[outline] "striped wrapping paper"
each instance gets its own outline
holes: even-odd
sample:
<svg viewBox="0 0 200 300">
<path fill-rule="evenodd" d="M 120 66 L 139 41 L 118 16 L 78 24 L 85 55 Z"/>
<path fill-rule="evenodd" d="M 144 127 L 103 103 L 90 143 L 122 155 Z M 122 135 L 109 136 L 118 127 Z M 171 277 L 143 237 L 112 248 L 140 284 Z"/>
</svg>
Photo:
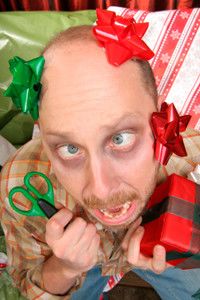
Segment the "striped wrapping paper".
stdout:
<svg viewBox="0 0 200 300">
<path fill-rule="evenodd" d="M 133 16 L 137 22 L 149 22 L 149 27 L 143 38 L 149 47 L 154 51 L 155 55 L 150 61 L 156 80 L 159 95 L 161 96 L 162 101 L 166 101 L 168 103 L 174 103 L 178 111 L 181 115 L 186 114 L 191 114 L 192 116 L 189 126 L 190 127 L 200 130 L 200 25 L 200 9 L 174 10 L 155 12 L 150 12 L 138 10 L 133 10 L 120 7 L 112 6 L 107 9 L 113 11 L 118 15 L 125 17 Z"/>
</svg>

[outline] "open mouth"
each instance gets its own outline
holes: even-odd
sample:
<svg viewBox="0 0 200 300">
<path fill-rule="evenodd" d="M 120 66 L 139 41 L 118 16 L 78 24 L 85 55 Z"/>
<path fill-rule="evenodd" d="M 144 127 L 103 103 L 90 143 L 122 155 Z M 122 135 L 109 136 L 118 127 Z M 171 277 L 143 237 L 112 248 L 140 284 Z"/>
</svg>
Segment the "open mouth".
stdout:
<svg viewBox="0 0 200 300">
<path fill-rule="evenodd" d="M 124 223 L 128 221 L 128 219 L 132 216 L 135 211 L 136 207 L 136 203 L 134 202 L 129 201 L 125 203 L 125 204 L 111 208 L 107 209 L 94 209 L 94 215 L 101 221 L 109 225 L 119 225 Z"/>
</svg>

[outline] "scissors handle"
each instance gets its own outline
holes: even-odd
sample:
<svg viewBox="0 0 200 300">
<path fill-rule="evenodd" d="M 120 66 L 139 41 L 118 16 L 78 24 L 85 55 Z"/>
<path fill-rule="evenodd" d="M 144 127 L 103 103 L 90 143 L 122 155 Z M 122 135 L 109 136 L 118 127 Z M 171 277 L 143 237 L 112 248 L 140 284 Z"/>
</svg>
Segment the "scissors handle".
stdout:
<svg viewBox="0 0 200 300">
<path fill-rule="evenodd" d="M 52 203 L 50 204 L 54 205 L 54 196 L 53 187 L 51 182 L 49 178 L 44 174 L 40 172 L 35 171 L 27 173 L 25 177 L 24 178 L 24 183 L 28 190 L 32 192 L 37 198 L 41 198 L 47 200 L 45 201 Z M 47 192 L 43 194 L 39 191 L 30 183 L 30 179 L 34 176 L 36 176 L 36 175 L 43 178 L 45 181 L 47 185 Z"/>
<path fill-rule="evenodd" d="M 34 216 L 36 215 L 45 216 L 44 212 L 41 210 L 39 213 L 35 204 L 34 206 L 35 201 L 38 201 L 29 193 L 30 192 L 22 187 L 19 186 L 17 187 L 12 188 L 9 194 L 9 201 L 10 205 L 17 213 L 28 216 Z M 25 210 L 21 209 L 17 206 L 15 204 L 13 200 L 13 195 L 17 193 L 20 193 L 24 195 L 29 201 L 30 199 L 31 204 L 31 208 L 29 210 Z"/>
<path fill-rule="evenodd" d="M 12 188 L 9 194 L 9 202 L 11 206 L 17 213 L 28 216 L 46 216 L 45 212 L 42 210 L 38 204 L 38 199 L 43 199 L 47 202 L 54 206 L 54 196 L 53 187 L 49 178 L 44 174 L 40 172 L 31 172 L 27 173 L 24 179 L 25 188 L 21 186 L 16 187 Z M 31 208 L 28 210 L 23 210 L 16 206 L 13 200 L 13 196 L 17 193 L 21 193 L 25 197 L 31 202 Z M 45 181 L 47 185 L 47 192 L 43 194 L 38 190 L 30 183 L 30 179 L 34 176 L 36 176 L 36 175 L 43 178 Z"/>
</svg>

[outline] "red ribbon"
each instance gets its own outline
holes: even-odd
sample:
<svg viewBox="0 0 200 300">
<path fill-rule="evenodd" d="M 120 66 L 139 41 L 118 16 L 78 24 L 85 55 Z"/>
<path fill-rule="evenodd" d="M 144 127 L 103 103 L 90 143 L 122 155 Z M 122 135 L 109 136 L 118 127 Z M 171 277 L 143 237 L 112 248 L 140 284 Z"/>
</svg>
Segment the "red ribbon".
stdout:
<svg viewBox="0 0 200 300">
<path fill-rule="evenodd" d="M 173 103 L 169 105 L 164 102 L 161 107 L 161 112 L 153 112 L 151 119 L 152 128 L 155 139 L 155 157 L 162 165 L 166 165 L 172 153 L 174 153 L 179 156 L 186 156 L 187 154 L 183 141 L 183 137 L 179 133 L 185 131 L 191 117 L 190 115 L 179 116 L 179 115 Z"/>
<path fill-rule="evenodd" d="M 96 9 L 97 17 L 97 25 L 93 27 L 93 32 L 95 36 L 99 42 L 99 45 L 105 48 L 107 56 L 109 63 L 117 66 L 134 57 L 142 59 L 147 60 L 151 59 L 154 55 L 154 54 L 141 38 L 142 38 L 146 31 L 148 27 L 149 23 L 136 23 L 133 18 L 124 18 L 120 16 L 116 16 L 115 12 L 100 9 Z"/>
</svg>

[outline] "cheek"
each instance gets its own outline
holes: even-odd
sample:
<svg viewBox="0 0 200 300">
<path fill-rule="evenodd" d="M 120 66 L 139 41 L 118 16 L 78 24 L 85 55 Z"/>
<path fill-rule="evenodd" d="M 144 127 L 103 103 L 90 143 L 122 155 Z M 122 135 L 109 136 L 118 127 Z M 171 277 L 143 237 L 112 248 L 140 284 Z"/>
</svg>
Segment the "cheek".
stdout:
<svg viewBox="0 0 200 300">
<path fill-rule="evenodd" d="M 73 170 L 68 171 L 64 164 L 62 164 L 59 160 L 53 159 L 51 161 L 53 170 L 58 180 L 65 189 L 72 197 L 76 199 L 80 199 L 80 191 L 82 190 L 83 182 L 81 175 L 81 172 L 74 174 Z"/>
<path fill-rule="evenodd" d="M 152 137 L 151 136 L 147 136 L 147 137 L 143 139 L 139 149 L 136 157 L 137 165 L 143 169 L 143 170 L 148 169 L 148 167 L 153 165 L 155 164 L 154 153 L 154 141 Z"/>
<path fill-rule="evenodd" d="M 144 185 L 144 189 L 145 187 L 145 182 L 149 182 L 155 174 L 155 168 L 157 163 L 156 162 L 154 158 L 154 141 L 150 131 L 144 135 L 138 145 L 136 149 L 127 157 L 126 161 L 121 162 L 119 166 L 117 167 L 121 169 L 121 175 L 124 180 L 133 186 L 141 190 Z"/>
<path fill-rule="evenodd" d="M 46 146 L 44 142 L 43 141 L 43 146 L 48 157 L 51 163 L 52 168 L 59 182 L 72 197 L 76 199 L 80 199 L 80 192 L 82 188 L 83 182 L 82 178 L 81 177 L 81 172 L 74 174 L 73 171 L 68 171 L 68 170 L 64 164 L 58 159 L 54 156 L 50 149 Z"/>
</svg>

